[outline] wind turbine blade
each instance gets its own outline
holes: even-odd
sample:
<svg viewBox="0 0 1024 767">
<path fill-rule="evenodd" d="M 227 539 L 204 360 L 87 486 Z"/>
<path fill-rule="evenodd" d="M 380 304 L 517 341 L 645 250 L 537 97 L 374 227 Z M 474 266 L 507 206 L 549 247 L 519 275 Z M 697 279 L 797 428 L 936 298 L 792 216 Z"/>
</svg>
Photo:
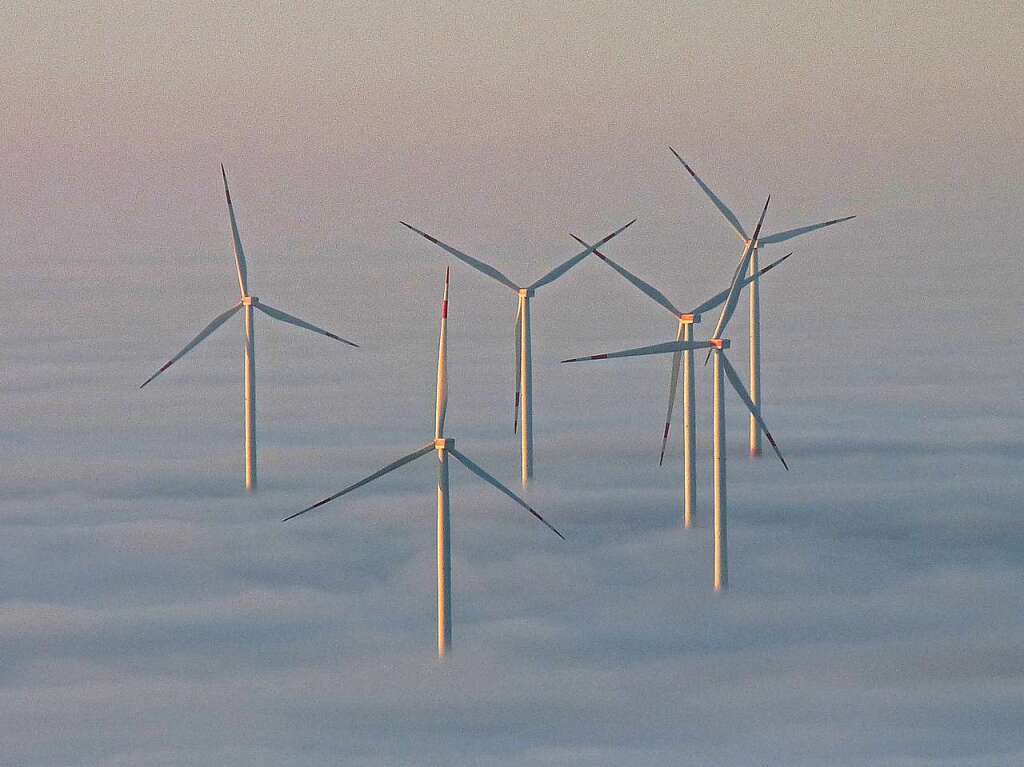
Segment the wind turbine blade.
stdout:
<svg viewBox="0 0 1024 767">
<path fill-rule="evenodd" d="M 433 442 L 411 453 L 336 493 L 306 508 L 281 520 L 287 521 L 306 513 L 334 500 L 402 466 L 411 462 L 435 449 L 435 444 Z"/>
<path fill-rule="evenodd" d="M 574 266 L 595 250 L 615 237 L 634 223 L 637 219 L 634 219 L 605 237 L 593 245 L 587 246 L 585 250 L 564 262 L 558 266 L 529 286 L 529 289 L 536 289 L 555 280 Z"/>
<path fill-rule="evenodd" d="M 439 440 L 443 435 L 447 404 L 446 341 L 447 331 L 446 331 L 448 308 L 449 280 L 450 269 L 446 267 L 441 313 L 441 320 L 439 338 L 439 351 L 437 371 L 436 400 L 436 413 L 435 436 Z"/>
<path fill-rule="evenodd" d="M 233 239 L 233 246 L 236 263 L 236 268 L 242 297 L 248 296 L 247 275 L 247 266 L 234 212 L 227 181 L 226 174 L 223 164 L 221 164 L 221 168 Z"/>
<path fill-rule="evenodd" d="M 670 382 L 670 386 L 665 425 L 659 460 L 659 466 L 663 464 L 670 428 L 676 395 L 681 362 L 681 356 L 682 352 L 676 351 L 673 355 L 671 363 Z M 681 341 L 683 330 L 683 326 L 681 322 L 678 328 L 676 342 Z"/>
<path fill-rule="evenodd" d="M 672 147 L 668 147 L 700 187 L 733 227 L 742 239 L 748 239 L 746 234 L 740 222 L 736 216 L 731 210 L 703 181 Z"/>
<path fill-rule="evenodd" d="M 757 240 L 770 200 L 770 194 L 764 206 L 753 235 L 747 242 L 745 246 L 731 284 L 729 293 L 714 332 L 710 338 L 714 339 L 720 339 L 723 332 L 737 305 L 742 282 L 747 271 L 754 245 Z"/>
<path fill-rule="evenodd" d="M 702 314 L 707 312 L 723 303 L 728 296 L 730 290 L 726 289 L 696 307 L 692 311 L 693 314 Z M 757 277 L 760 277 L 790 257 L 793 253 L 791 252 L 764 267 L 758 272 Z M 751 276 L 746 276 L 740 285 L 740 289 L 750 284 L 756 278 Z"/>
<path fill-rule="evenodd" d="M 677 317 L 682 313 L 663 293 L 607 256 L 595 249 L 594 254 L 642 292 Z M 587 243 L 572 233 L 571 236 L 580 244 L 587 247 Z"/>
<path fill-rule="evenodd" d="M 438 246 L 453 256 L 513 290 L 518 291 L 519 287 L 500 271 L 489 265 L 450 246 L 403 221 L 400 223 Z"/>
<path fill-rule="evenodd" d="M 764 237 L 759 240 L 759 245 L 773 244 L 785 241 L 809 232 L 813 231 L 853 219 L 857 216 L 849 216 L 820 223 L 792 229 L 781 232 Z"/>
<path fill-rule="evenodd" d="M 150 382 L 167 369 L 210 335 L 240 309 L 242 304 L 240 303 L 234 306 L 217 317 L 211 322 L 180 351 L 144 382 L 139 388 L 143 388 Z"/>
<path fill-rule="evenodd" d="M 563 363 L 608 359 L 633 356 L 641 356 L 677 352 L 700 349 L 710 349 L 714 345 L 706 341 L 674 341 L 647 346 L 577 358 L 562 360 Z"/>
<path fill-rule="evenodd" d="M 510 498 L 526 510 L 563 540 L 565 540 L 564 535 L 548 522 L 535 510 L 519 496 L 500 482 L 481 467 L 459 451 L 454 448 L 449 448 L 449 452 L 469 470 Z"/>
<path fill-rule="evenodd" d="M 274 308 L 262 302 L 254 304 L 256 308 L 274 319 L 303 328 L 349 345 L 358 348 L 359 345 L 334 334 L 324 329 Z"/>
<path fill-rule="evenodd" d="M 760 408 L 754 404 L 746 390 L 739 376 L 724 353 L 719 352 L 728 379 L 764 433 L 782 464 L 788 472 L 788 466 L 760 413 Z"/>
<path fill-rule="evenodd" d="M 522 358 L 522 329 L 521 325 L 522 317 L 522 299 L 520 299 L 517 306 L 514 337 L 515 349 L 514 420 L 514 433 L 517 433 L 521 390 Z"/>
</svg>

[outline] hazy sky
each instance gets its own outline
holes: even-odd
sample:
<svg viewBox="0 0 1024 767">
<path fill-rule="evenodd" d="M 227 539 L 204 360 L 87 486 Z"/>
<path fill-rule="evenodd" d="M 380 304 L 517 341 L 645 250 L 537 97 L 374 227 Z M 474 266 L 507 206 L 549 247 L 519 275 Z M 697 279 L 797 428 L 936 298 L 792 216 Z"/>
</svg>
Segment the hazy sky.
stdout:
<svg viewBox="0 0 1024 767">
<path fill-rule="evenodd" d="M 0 12 L 0 224 L 2 331 L 0 452 L 0 740 L 12 765 L 671 764 L 1007 765 L 1024 761 L 1024 634 L 1019 595 L 1024 556 L 1019 248 L 1024 13 L 1017 4 L 827 5 L 523 4 L 501 11 L 475 4 L 136 4 L 7 3 Z M 729 398 L 732 593 L 711 594 L 707 380 L 698 378 L 700 529 L 679 530 L 680 436 L 657 468 L 667 359 L 559 367 L 558 358 L 670 339 L 673 322 L 599 263 L 586 261 L 534 302 L 537 478 L 529 497 L 569 538 L 565 544 L 463 471 L 453 468 L 455 656 L 444 666 L 434 660 L 433 489 L 429 466 L 413 466 L 310 518 L 280 526 L 276 520 L 424 443 L 432 432 L 437 315 L 444 255 L 397 224 L 404 219 L 528 282 L 576 251 L 569 232 L 593 239 L 639 217 L 609 251 L 685 307 L 726 286 L 740 243 L 667 150 L 673 145 L 747 222 L 770 192 L 769 231 L 853 213 L 857 220 L 792 242 L 796 255 L 763 282 L 765 414 L 794 470 L 745 459 L 739 400 Z M 509 483 L 519 474 L 511 422 L 513 296 L 458 263 L 453 270 L 448 425 L 463 449 Z M 358 351 L 266 321 L 257 326 L 262 491 L 252 500 L 241 493 L 241 341 L 235 320 L 142 393 L 136 386 L 237 296 L 218 163 L 227 165 L 255 294 L 365 345 Z M 743 321 L 735 322 L 735 364 L 745 368 Z"/>
</svg>

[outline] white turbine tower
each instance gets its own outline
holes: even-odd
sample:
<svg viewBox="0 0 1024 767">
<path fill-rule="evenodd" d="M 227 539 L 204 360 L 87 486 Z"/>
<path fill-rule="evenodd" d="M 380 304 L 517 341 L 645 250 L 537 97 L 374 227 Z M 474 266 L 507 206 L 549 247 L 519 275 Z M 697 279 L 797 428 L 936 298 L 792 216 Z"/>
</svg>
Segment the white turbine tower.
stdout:
<svg viewBox="0 0 1024 767">
<path fill-rule="evenodd" d="M 499 270 L 448 245 L 405 222 L 400 223 L 438 246 L 453 256 L 514 291 L 519 296 L 515 325 L 515 373 L 514 430 L 518 429 L 521 440 L 521 479 L 523 487 L 527 486 L 533 475 L 533 441 L 532 362 L 530 319 L 530 301 L 537 289 L 557 279 L 596 249 L 616 236 L 634 223 L 635 219 L 561 264 L 527 287 L 518 286 Z"/>
<path fill-rule="evenodd" d="M 674 352 L 671 365 L 667 411 L 658 465 L 663 463 L 674 407 L 680 372 L 683 378 L 682 403 L 684 416 L 683 441 L 684 470 L 683 475 L 683 512 L 684 527 L 691 528 L 695 522 L 696 500 L 695 461 L 695 410 L 693 350 Z M 603 253 L 595 249 L 594 254 L 628 281 L 678 319 L 676 341 L 692 341 L 692 327 L 701 321 L 701 316 L 725 302 L 728 297 L 731 287 L 719 293 L 690 310 L 685 312 L 678 309 L 662 292 Z M 789 253 L 759 270 L 757 277 L 763 275 L 788 258 L 793 253 Z M 740 288 L 750 284 L 756 277 L 746 276 L 740 284 Z M 576 241 L 585 246 L 586 242 L 572 234 Z"/>
<path fill-rule="evenodd" d="M 139 387 L 144 387 L 209 336 L 238 311 L 244 307 L 244 418 L 245 440 L 245 485 L 248 490 L 255 491 L 257 482 L 256 439 L 255 434 L 255 367 L 254 308 L 277 320 L 315 332 L 354 347 L 358 345 L 317 326 L 272 307 L 249 294 L 247 279 L 247 267 L 223 164 L 221 168 L 231 227 L 236 268 L 241 295 L 240 302 L 218 316 L 211 322 L 178 353 L 167 362 Z"/>
<path fill-rule="evenodd" d="M 759 429 L 763 431 L 782 464 L 788 471 L 788 466 L 761 415 L 759 407 L 753 402 L 724 352 L 731 344 L 720 336 L 735 310 L 752 248 L 748 243 L 735 274 L 712 338 L 706 341 L 683 340 L 565 360 L 562 362 L 575 362 L 670 353 L 674 355 L 706 348 L 715 358 L 713 369 L 714 383 L 713 417 L 714 429 L 713 449 L 714 465 L 714 588 L 718 592 L 726 589 L 728 581 L 727 558 L 726 463 L 724 421 L 723 371 L 747 408 Z M 752 240 L 756 240 L 768 206 L 766 202 Z"/>
<path fill-rule="evenodd" d="M 437 491 L 437 569 L 438 655 L 443 658 L 451 648 L 452 639 L 451 618 L 451 583 L 448 455 L 453 456 L 474 474 L 509 497 L 564 540 L 564 536 L 521 498 L 461 452 L 455 449 L 455 439 L 444 437 L 444 425 L 447 406 L 446 335 L 449 274 L 446 268 L 441 318 L 438 365 L 434 439 L 424 446 L 336 493 L 284 519 L 284 522 L 313 510 L 433 451 L 437 452 L 438 468 Z"/>
<path fill-rule="evenodd" d="M 759 249 L 766 245 L 779 243 L 810 232 L 852 219 L 857 216 L 848 216 L 796 228 L 761 237 L 756 234 L 752 237 L 748 236 L 736 215 L 704 182 L 675 150 L 668 147 L 744 242 L 744 250 L 752 245 L 752 254 L 749 264 L 749 275 L 754 277 L 749 292 L 749 376 L 752 401 L 759 406 L 762 402 L 760 383 L 760 318 L 758 270 L 759 266 Z M 761 456 L 760 430 L 752 416 L 749 425 L 750 455 Z"/>
</svg>

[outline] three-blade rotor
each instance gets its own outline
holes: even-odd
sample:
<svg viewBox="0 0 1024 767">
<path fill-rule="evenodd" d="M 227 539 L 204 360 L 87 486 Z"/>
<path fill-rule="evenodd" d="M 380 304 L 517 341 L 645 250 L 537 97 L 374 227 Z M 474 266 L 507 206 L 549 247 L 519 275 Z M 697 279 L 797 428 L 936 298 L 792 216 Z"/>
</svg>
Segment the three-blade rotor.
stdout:
<svg viewBox="0 0 1024 767">
<path fill-rule="evenodd" d="M 712 337 L 716 339 L 721 337 L 726 325 L 734 310 L 738 297 L 739 283 L 746 274 L 753 251 L 761 246 L 785 241 L 807 233 L 855 218 L 855 216 L 847 216 L 819 223 L 792 229 L 761 237 L 760 232 L 764 217 L 764 209 L 752 236 L 748 236 L 735 214 L 708 186 L 673 148 L 668 148 L 684 167 L 705 194 L 744 241 L 745 245 L 738 269 L 733 279 L 724 309 Z M 710 351 L 705 363 L 710 357 Z"/>
<path fill-rule="evenodd" d="M 341 497 L 437 449 L 436 445 L 433 441 L 427 445 L 389 464 L 381 469 L 300 511 L 283 518 L 283 523 L 305 514 Z M 532 515 L 560 538 L 565 541 L 565 536 L 522 498 L 464 454 L 453 447 L 447 447 L 447 451 L 471 472 L 494 487 Z"/>
<path fill-rule="evenodd" d="M 277 309 L 250 296 L 247 279 L 247 265 L 229 189 L 225 170 L 222 163 L 221 168 L 231 230 L 236 269 L 242 300 L 230 309 L 219 315 L 211 322 L 180 351 L 144 382 L 139 388 L 144 387 L 213 333 L 244 305 L 248 304 L 272 318 L 281 322 L 302 328 L 354 347 L 358 348 L 358 344 L 341 337 L 314 324 Z"/>
</svg>

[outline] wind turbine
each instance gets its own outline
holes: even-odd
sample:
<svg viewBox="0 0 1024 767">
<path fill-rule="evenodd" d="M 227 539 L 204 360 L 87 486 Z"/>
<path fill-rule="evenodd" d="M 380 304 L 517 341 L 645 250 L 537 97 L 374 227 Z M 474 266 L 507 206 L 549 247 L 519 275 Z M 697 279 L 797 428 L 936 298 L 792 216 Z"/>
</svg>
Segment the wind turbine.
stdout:
<svg viewBox="0 0 1024 767">
<path fill-rule="evenodd" d="M 723 387 L 723 373 L 746 406 L 759 429 L 764 432 L 779 459 L 788 471 L 788 466 L 760 413 L 760 409 L 752 400 L 735 370 L 725 355 L 725 349 L 730 348 L 730 341 L 721 336 L 734 312 L 752 248 L 748 243 L 737 268 L 712 338 L 706 341 L 681 340 L 578 358 L 563 360 L 564 363 L 669 353 L 676 355 L 706 348 L 710 356 L 714 355 L 713 375 L 714 387 L 713 410 L 714 436 L 713 442 L 714 474 L 714 588 L 718 592 L 726 589 L 728 581 L 727 561 L 726 461 L 724 425 L 725 421 Z M 756 240 L 768 206 L 766 202 L 752 240 Z"/>
<path fill-rule="evenodd" d="M 693 350 L 674 351 L 671 366 L 667 412 L 658 465 L 663 463 L 674 407 L 681 366 L 683 381 L 682 403 L 684 416 L 683 443 L 684 473 L 683 481 L 684 497 L 684 528 L 691 528 L 694 523 L 696 504 L 695 463 L 695 406 L 693 360 Z M 727 300 L 731 286 L 686 312 L 679 310 L 662 292 L 603 253 L 595 249 L 594 254 L 624 278 L 678 319 L 676 341 L 692 341 L 692 327 L 701 321 L 702 316 Z M 741 289 L 788 258 L 793 253 L 789 253 L 761 269 L 756 276 L 746 276 L 740 284 Z M 587 242 L 572 234 L 576 241 L 585 246 Z"/>
<path fill-rule="evenodd" d="M 852 215 L 791 229 L 760 237 L 756 234 L 750 238 L 734 213 L 704 182 L 673 148 L 668 147 L 715 206 L 722 214 L 743 241 L 745 250 L 752 245 L 752 254 L 749 264 L 749 275 L 754 277 L 749 289 L 749 376 L 752 401 L 760 407 L 762 401 L 760 383 L 760 317 L 758 267 L 759 261 L 759 250 L 762 246 L 779 243 L 810 232 L 853 219 Z M 752 416 L 749 423 L 749 435 L 750 455 L 761 456 L 760 430 Z"/>
<path fill-rule="evenodd" d="M 514 431 L 518 429 L 521 440 L 521 483 L 526 488 L 533 475 L 533 425 L 532 388 L 532 361 L 530 319 L 530 301 L 537 289 L 557 279 L 596 249 L 616 236 L 634 223 L 635 219 L 556 267 L 527 287 L 517 285 L 497 269 L 448 245 L 405 222 L 400 223 L 438 246 L 453 256 L 469 265 L 515 292 L 519 296 L 515 325 L 515 373 L 516 385 L 514 401 Z"/>
<path fill-rule="evenodd" d="M 247 278 L 247 266 L 223 165 L 221 165 L 222 174 L 232 234 L 235 262 L 241 297 L 239 302 L 212 321 L 180 351 L 144 382 L 139 389 L 144 387 L 209 336 L 237 312 L 244 307 L 244 413 L 245 435 L 245 486 L 250 491 L 255 491 L 257 483 L 257 471 L 255 425 L 255 366 L 254 307 L 273 319 L 315 332 L 354 347 L 358 345 L 319 327 L 268 305 L 249 293 Z"/>
<path fill-rule="evenodd" d="M 447 406 L 446 331 L 448 307 L 449 269 L 446 269 L 442 303 L 437 377 L 434 439 L 422 447 L 328 497 L 284 519 L 288 521 L 319 507 L 435 450 L 438 462 L 437 495 L 437 564 L 438 656 L 443 657 L 450 651 L 452 639 L 451 620 L 451 590 L 449 484 L 448 459 L 449 454 L 459 461 L 471 472 L 506 495 L 564 540 L 564 536 L 521 498 L 473 461 L 455 448 L 455 439 L 444 437 L 444 425 Z"/>
</svg>

